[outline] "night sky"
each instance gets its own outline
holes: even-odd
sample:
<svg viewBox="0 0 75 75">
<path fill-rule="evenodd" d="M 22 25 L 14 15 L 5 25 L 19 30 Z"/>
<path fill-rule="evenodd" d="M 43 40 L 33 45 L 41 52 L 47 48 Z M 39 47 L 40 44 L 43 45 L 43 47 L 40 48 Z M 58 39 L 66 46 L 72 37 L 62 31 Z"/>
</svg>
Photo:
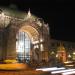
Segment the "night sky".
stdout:
<svg viewBox="0 0 75 75">
<path fill-rule="evenodd" d="M 72 0 L 65 1 L 63 0 L 8 0 L 10 1 L 6 0 L 0 0 L 0 5 L 3 6 L 9 7 L 10 6 L 13 4 L 17 6 L 17 9 L 21 11 L 25 11 L 27 12 L 30 7 L 31 13 L 32 13 L 37 16 L 43 18 L 45 22 L 49 24 L 50 30 L 50 35 L 52 36 L 49 36 L 53 39 L 68 41 L 70 41 L 75 42 L 75 14 L 74 9 L 75 11 L 74 5 L 75 5 L 73 1 L 72 3 Z"/>
</svg>

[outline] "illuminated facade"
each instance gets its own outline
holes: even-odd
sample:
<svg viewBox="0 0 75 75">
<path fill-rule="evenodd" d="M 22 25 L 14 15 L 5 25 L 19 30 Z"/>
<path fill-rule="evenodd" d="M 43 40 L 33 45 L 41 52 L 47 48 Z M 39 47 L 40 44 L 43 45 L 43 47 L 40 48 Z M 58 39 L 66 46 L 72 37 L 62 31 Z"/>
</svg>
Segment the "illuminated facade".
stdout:
<svg viewBox="0 0 75 75">
<path fill-rule="evenodd" d="M 28 12 L 28 13 L 21 12 L 5 9 L 1 10 L 0 11 L 0 60 L 9 59 L 16 59 L 20 61 L 27 61 L 25 62 L 32 61 L 37 61 L 38 63 L 42 61 L 51 62 L 49 61 L 51 57 L 51 56 L 56 58 L 60 60 L 61 60 L 62 57 L 62 62 L 64 62 L 68 60 L 75 60 L 75 43 L 74 43 L 63 41 L 56 40 L 50 39 L 50 33 L 48 24 L 44 24 L 46 23 L 43 21 L 44 20 L 35 16 L 30 13 L 30 9 Z M 62 42 L 62 46 L 60 46 L 60 42 Z"/>
<path fill-rule="evenodd" d="M 67 54 L 65 53 L 67 53 L 64 46 L 63 46 L 61 43 L 59 47 L 57 47 L 57 58 L 62 62 L 66 62 L 67 60 Z"/>
<path fill-rule="evenodd" d="M 65 41 L 52 39 L 50 40 L 51 44 L 50 49 L 50 53 L 53 52 L 54 52 L 55 55 L 58 60 L 59 58 L 60 60 L 64 62 L 67 61 L 72 61 L 70 60 L 75 61 L 75 43 L 73 42 L 71 42 Z M 62 60 L 61 59 L 62 58 Z"/>
<path fill-rule="evenodd" d="M 1 11 L 0 16 L 0 35 L 1 33 L 0 40 L 0 58 L 1 60 L 8 59 L 17 59 L 21 61 L 29 61 L 27 60 L 33 61 L 31 60 L 39 61 L 39 62 L 43 60 L 44 60 L 48 61 L 49 57 L 48 50 L 49 52 L 49 44 L 50 46 L 49 41 L 50 41 L 49 38 L 49 28 L 47 23 L 46 25 L 44 21 L 42 21 L 44 20 L 35 16 L 30 13 L 30 9 L 28 12 L 28 13 L 19 12 L 11 10 L 7 10 L 5 9 Z"/>
</svg>

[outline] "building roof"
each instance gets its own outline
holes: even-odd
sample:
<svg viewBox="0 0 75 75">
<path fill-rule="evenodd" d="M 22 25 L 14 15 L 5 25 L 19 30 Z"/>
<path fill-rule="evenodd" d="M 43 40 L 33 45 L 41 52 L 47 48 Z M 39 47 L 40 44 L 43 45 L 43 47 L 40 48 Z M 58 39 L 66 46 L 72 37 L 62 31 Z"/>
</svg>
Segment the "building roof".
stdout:
<svg viewBox="0 0 75 75">
<path fill-rule="evenodd" d="M 28 13 L 16 10 L 7 8 L 2 8 L 1 6 L 0 11 L 0 27 L 4 27 L 4 23 L 6 26 L 5 27 L 9 25 L 9 21 L 12 19 L 15 19 L 26 20 L 30 18 L 32 19 L 30 20 L 34 20 L 38 18 L 38 17 L 30 13 L 30 9 L 28 12 Z"/>
</svg>

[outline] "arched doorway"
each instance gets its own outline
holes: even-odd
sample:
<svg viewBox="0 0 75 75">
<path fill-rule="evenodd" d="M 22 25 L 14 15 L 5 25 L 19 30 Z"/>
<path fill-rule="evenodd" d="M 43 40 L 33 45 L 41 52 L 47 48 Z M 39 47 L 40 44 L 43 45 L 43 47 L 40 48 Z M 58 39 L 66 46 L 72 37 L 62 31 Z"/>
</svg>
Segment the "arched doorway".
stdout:
<svg viewBox="0 0 75 75">
<path fill-rule="evenodd" d="M 34 51 L 36 51 L 34 50 L 38 47 L 39 48 L 38 44 L 39 46 L 39 35 L 37 30 L 36 32 L 36 29 L 31 26 L 27 26 L 29 25 L 25 26 L 24 26 L 20 29 L 19 30 L 17 34 L 16 35 L 16 45 L 17 59 L 22 62 L 26 61 L 24 62 L 29 62 L 32 56 L 31 53 L 32 55 L 31 51 L 32 47 L 30 46 L 35 45 L 33 47 Z M 37 57 L 39 56 L 35 56 L 34 60 L 36 57 L 36 61 L 38 58 Z M 35 54 L 35 52 L 33 54 L 33 58 Z"/>
<path fill-rule="evenodd" d="M 7 28 L 7 30 L 6 35 L 8 36 L 5 41 L 6 47 L 6 52 L 7 50 L 5 58 L 8 59 L 16 59 L 17 57 L 17 52 L 20 51 L 22 51 L 23 55 L 25 55 L 23 54 L 27 51 L 24 52 L 25 47 L 24 49 L 25 44 L 24 46 L 25 41 L 24 41 L 25 39 L 23 40 L 22 38 L 22 42 L 23 42 L 22 44 L 20 40 L 18 39 L 21 38 L 21 37 L 26 38 L 24 37 L 23 37 L 25 35 L 27 34 L 28 38 L 29 38 L 30 42 L 28 45 L 28 46 L 30 45 L 29 51 L 30 57 L 27 58 L 30 60 L 35 59 L 35 60 L 40 62 L 40 61 L 44 60 L 48 61 L 49 56 L 48 52 L 50 48 L 49 39 L 49 29 L 48 24 L 45 24 L 44 21 L 37 17 L 33 15 L 30 16 L 30 14 L 27 14 L 23 17 L 25 18 L 19 19 L 17 19 L 19 18 L 12 20 L 10 24 Z M 18 44 L 18 48 L 17 47 L 16 43 L 20 41 L 20 47 L 21 46 L 23 46 L 23 50 L 21 47 L 21 50 L 16 50 L 19 49 L 20 49 Z M 21 32 L 20 36 L 21 34 L 23 35 L 20 37 L 16 37 L 18 36 L 20 32 Z M 20 53 L 22 52 L 18 52 Z M 21 56 L 23 57 L 25 56 Z"/>
</svg>

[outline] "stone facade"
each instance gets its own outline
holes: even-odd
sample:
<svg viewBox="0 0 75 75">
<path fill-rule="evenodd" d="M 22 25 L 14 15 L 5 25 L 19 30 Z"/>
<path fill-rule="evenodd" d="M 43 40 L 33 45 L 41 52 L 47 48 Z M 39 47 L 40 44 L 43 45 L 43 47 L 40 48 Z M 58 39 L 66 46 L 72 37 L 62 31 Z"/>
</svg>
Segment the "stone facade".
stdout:
<svg viewBox="0 0 75 75">
<path fill-rule="evenodd" d="M 39 59 L 37 60 L 41 61 L 43 59 L 47 61 L 48 61 L 48 56 L 47 54 L 49 53 L 47 53 L 49 49 L 49 42 L 50 44 L 49 39 L 49 28 L 47 24 L 45 24 L 43 20 L 39 18 L 34 16 L 33 14 L 32 16 L 29 10 L 28 14 L 27 14 L 22 18 L 20 18 L 21 13 L 20 15 L 19 13 L 19 16 L 15 17 L 17 16 L 11 17 L 13 16 L 4 15 L 4 18 L 8 18 L 9 21 L 10 19 L 10 21 L 6 27 L 6 24 L 4 28 L 4 26 L 2 28 L 2 24 L 3 22 L 0 24 L 1 28 L 0 29 L 1 30 L 3 31 L 0 31 L 0 54 L 1 58 L 0 59 L 4 60 L 5 59 L 16 59 L 16 34 L 20 31 L 18 30 L 22 30 L 29 33 L 31 37 L 32 42 L 31 54 L 34 56 L 31 56 L 31 59 L 35 57 L 36 55 L 36 50 L 35 52 L 34 46 L 37 44 L 39 46 L 38 50 L 39 54 Z M 43 49 L 41 52 L 41 47 L 40 45 L 42 44 L 43 45 Z M 35 54 L 35 56 L 32 54 L 33 51 Z M 6 12 L 8 12 L 12 15 L 9 11 Z M 4 22 L 6 21 L 8 20 L 5 20 Z M 38 41 L 38 43 L 35 42 Z M 2 15 L 1 18 L 3 17 Z M 2 13 L 4 13 L 3 11 Z M 17 15 L 16 13 L 15 15 Z M 4 25 L 6 23 L 3 24 Z M 45 52 L 46 50 L 46 54 Z"/>
<path fill-rule="evenodd" d="M 55 53 L 55 58 L 57 53 L 58 50 L 57 50 L 60 45 L 60 42 L 62 42 L 64 47 L 67 54 L 66 61 L 68 58 L 69 53 L 71 55 L 73 55 L 71 58 L 72 59 L 73 56 L 73 58 L 75 61 L 75 43 L 69 42 L 58 40 L 50 39 L 50 33 L 48 24 L 45 24 L 44 20 L 43 22 L 43 19 L 37 17 L 31 14 L 30 11 L 27 13 L 20 12 L 7 10 L 3 10 L 2 14 L 1 12 L 0 14 L 0 18 L 3 18 L 1 19 L 0 20 L 0 60 L 9 59 L 16 59 L 17 55 L 16 54 L 16 36 L 19 31 L 23 31 L 27 33 L 31 38 L 30 38 L 32 43 L 31 44 L 31 51 L 30 49 L 31 60 L 35 59 L 36 60 L 41 62 L 42 60 L 46 60 L 48 62 L 51 56 L 51 53 Z M 43 49 L 41 49 L 41 44 L 43 45 Z M 38 45 L 38 49 L 33 47 L 37 47 L 36 46 Z M 9 15 L 11 16 L 8 16 Z"/>
</svg>

